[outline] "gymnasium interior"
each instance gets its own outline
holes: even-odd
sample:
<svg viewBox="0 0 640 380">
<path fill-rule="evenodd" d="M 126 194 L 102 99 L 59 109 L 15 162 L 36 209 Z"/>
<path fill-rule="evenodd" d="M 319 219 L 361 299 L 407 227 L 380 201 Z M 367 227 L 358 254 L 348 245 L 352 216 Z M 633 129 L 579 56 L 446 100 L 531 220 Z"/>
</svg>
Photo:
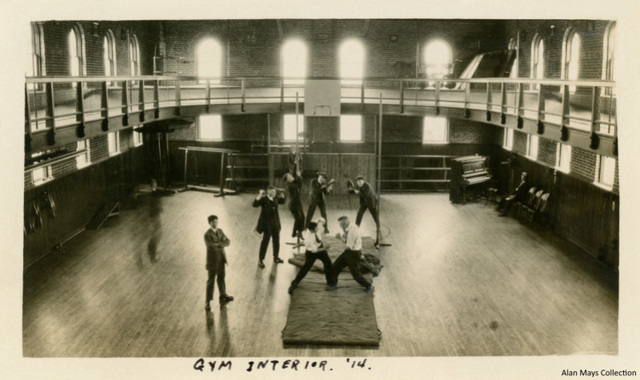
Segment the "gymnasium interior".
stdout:
<svg viewBox="0 0 640 380">
<path fill-rule="evenodd" d="M 28 26 L 30 51 L 24 84 L 24 152 L 22 314 L 21 350 L 23 358 L 188 358 L 457 357 L 619 356 L 620 192 L 618 145 L 618 93 L 615 69 L 616 19 L 522 19 L 338 18 L 172 19 L 110 20 L 92 19 L 31 21 Z M 274 263 L 270 244 L 263 269 L 257 265 L 260 237 L 255 229 L 260 210 L 250 206 L 260 190 L 271 186 L 285 190 L 292 156 L 303 179 L 301 198 L 306 216 L 312 182 L 321 172 L 335 182 L 325 199 L 329 238 L 341 230 L 337 219 L 344 215 L 355 220 L 360 200 L 350 187 L 361 174 L 378 196 L 379 229 L 367 210 L 362 220 L 363 252 L 377 259 L 380 270 L 368 274 L 376 291 L 367 295 L 344 271 L 337 292 L 325 292 L 321 272 L 311 272 L 292 296 L 286 291 L 299 268 L 290 261 L 303 250 L 292 235 L 293 218 L 286 204 L 279 207 L 282 264 Z M 226 286 L 234 301 L 218 306 L 216 289 L 212 310 L 204 310 L 207 216 L 214 214 L 231 243 L 227 249 Z M 307 309 L 317 293 L 317 312 L 345 308 L 344 327 L 331 326 L 319 340 L 287 340 L 294 306 Z M 369 340 L 353 342 L 347 319 L 357 313 L 346 300 L 365 303 Z M 519 186 L 524 172 L 528 179 L 526 195 L 502 215 L 495 208 Z M 321 324 L 322 316 L 313 312 L 311 327 Z M 344 337 L 329 339 L 345 327 Z"/>
</svg>

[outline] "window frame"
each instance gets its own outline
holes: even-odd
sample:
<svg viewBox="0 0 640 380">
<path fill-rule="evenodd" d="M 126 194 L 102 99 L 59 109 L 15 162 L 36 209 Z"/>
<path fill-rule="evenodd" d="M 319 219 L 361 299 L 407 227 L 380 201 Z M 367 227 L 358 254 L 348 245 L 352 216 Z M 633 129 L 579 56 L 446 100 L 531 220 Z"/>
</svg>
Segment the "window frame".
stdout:
<svg viewBox="0 0 640 380">
<path fill-rule="evenodd" d="M 30 22 L 30 56 L 29 71 L 25 73 L 25 76 L 30 77 L 40 77 L 46 75 L 46 68 L 45 61 L 46 59 L 45 52 L 43 26 L 37 22 Z M 44 89 L 42 84 L 29 84 L 28 89 L 33 90 L 41 91 Z"/>
<path fill-rule="evenodd" d="M 530 159 L 535 161 L 538 159 L 539 149 L 539 136 L 537 135 L 531 134 L 527 134 L 527 136 L 526 157 Z"/>
<path fill-rule="evenodd" d="M 91 165 L 90 152 L 90 139 L 81 140 L 77 141 L 77 146 L 76 151 L 81 152 L 79 151 L 84 151 L 84 153 L 76 156 L 76 168 L 81 169 Z M 83 145 L 80 144 L 83 143 Z"/>
<path fill-rule="evenodd" d="M 511 151 L 513 150 L 514 134 L 514 130 L 510 128 L 505 128 L 503 136 L 503 148 L 506 150 Z"/>
<path fill-rule="evenodd" d="M 594 184 L 600 187 L 608 190 L 612 190 L 615 184 L 615 172 L 617 164 L 617 159 L 613 157 L 605 156 L 601 155 L 597 155 L 595 175 Z M 606 178 L 602 178 L 609 174 L 611 178 L 611 182 L 606 182 Z M 602 165 L 607 162 L 613 162 L 613 167 L 609 168 L 608 165 Z M 612 171 L 609 173 L 605 172 L 608 168 Z"/>
<path fill-rule="evenodd" d="M 67 35 L 67 42 L 69 65 L 69 72 L 71 77 L 82 77 L 86 75 L 86 58 L 85 47 L 84 32 L 81 25 L 76 23 L 72 27 Z M 70 38 L 73 33 L 75 41 L 75 50 L 76 56 L 71 56 L 72 52 L 70 44 L 71 43 Z M 73 60 L 77 61 L 78 69 L 77 73 L 73 73 Z M 78 82 L 72 82 L 72 87 L 76 88 Z"/>
<path fill-rule="evenodd" d="M 105 33 L 103 40 L 103 61 L 105 76 L 117 76 L 117 63 L 116 46 L 115 42 L 116 40 L 112 30 L 108 29 Z M 109 82 L 110 85 L 115 86 L 117 82 Z"/>
<path fill-rule="evenodd" d="M 536 79 L 541 80 L 545 78 L 545 45 L 544 40 L 539 34 L 535 34 L 532 40 L 531 55 L 531 79 Z M 533 90 L 539 90 L 539 84 L 533 84 L 532 87 Z"/>
<path fill-rule="evenodd" d="M 449 119 L 445 117 L 431 116 L 423 116 L 422 145 L 435 144 L 448 144 L 450 139 L 449 132 Z M 437 131 L 439 132 L 443 132 L 443 136 L 444 136 L 442 140 L 426 140 L 427 131 L 428 127 L 433 126 L 435 122 L 440 122 L 445 121 L 443 126 L 437 125 L 443 129 L 443 131 Z"/>
<path fill-rule="evenodd" d="M 434 39 L 425 43 L 423 52 L 422 57 L 424 68 L 423 73 L 427 79 L 431 78 L 436 80 L 444 78 L 452 73 L 453 65 L 453 51 L 449 43 L 442 39 Z M 429 51 L 433 49 L 436 45 L 440 45 L 445 48 L 446 48 L 448 56 L 445 63 L 436 62 L 432 64 L 430 60 L 430 55 Z M 430 66 L 440 66 L 439 74 L 434 76 L 430 75 Z"/>
<path fill-rule="evenodd" d="M 31 170 L 31 179 L 34 186 L 35 187 L 51 181 L 53 178 L 52 168 L 51 165 L 43 165 L 38 167 Z M 43 176 L 39 176 L 36 179 L 36 173 L 38 173 L 41 172 Z"/>
<path fill-rule="evenodd" d="M 556 163 L 555 168 L 559 171 L 568 174 L 570 173 L 572 154 L 572 146 L 568 144 L 565 144 L 558 142 L 556 146 Z"/>
<path fill-rule="evenodd" d="M 116 131 L 112 132 L 108 132 L 108 149 L 109 155 L 110 157 L 115 156 L 121 153 L 120 138 L 120 131 Z"/>
<path fill-rule="evenodd" d="M 364 143 L 364 124 L 362 115 L 341 115 L 340 117 L 339 130 L 339 134 L 338 138 L 340 143 Z M 353 139 L 347 139 L 349 140 L 343 138 L 344 132 L 343 127 L 351 124 L 343 122 L 346 120 L 354 120 L 358 118 L 360 122 L 359 140 Z"/>
<path fill-rule="evenodd" d="M 295 85 L 304 84 L 307 77 L 308 53 L 308 48 L 306 42 L 299 38 L 290 38 L 282 44 L 280 55 L 281 61 L 281 73 L 285 85 Z M 294 73 L 293 77 L 301 77 L 305 79 L 286 79 L 293 70 Z M 302 57 L 299 61 L 288 60 L 289 57 Z M 290 51 L 296 48 L 302 49 L 296 53 Z M 295 71 L 302 71 L 302 75 L 296 75 Z"/>
<path fill-rule="evenodd" d="M 134 126 L 132 132 L 133 136 L 132 138 L 134 147 L 138 147 L 143 145 L 144 143 L 144 137 L 142 132 L 138 132 L 137 130 L 141 129 L 143 125 L 137 125 L 139 126 Z"/>
<path fill-rule="evenodd" d="M 222 115 L 218 114 L 203 114 L 198 116 L 196 120 L 197 138 L 198 141 L 223 141 L 223 126 Z M 204 119 L 218 120 L 212 126 L 214 127 L 212 135 L 213 134 L 219 135 L 219 137 L 215 136 L 211 138 L 202 138 L 203 122 Z M 215 131 L 217 127 L 218 131 Z"/>
<path fill-rule="evenodd" d="M 571 27 L 567 29 L 563 40 L 562 61 L 562 69 L 561 78 L 567 80 L 578 80 L 580 77 L 580 56 L 582 48 L 582 39 L 580 35 L 576 30 L 577 29 Z M 577 88 L 574 84 L 569 87 L 569 93 L 574 94 Z"/>
<path fill-rule="evenodd" d="M 342 85 L 346 85 L 361 86 L 365 77 L 366 69 L 366 56 L 367 54 L 365 45 L 360 39 L 354 38 L 347 38 L 338 46 L 338 65 L 339 75 Z M 359 63 L 356 59 L 345 60 L 345 58 L 352 58 L 356 55 L 348 55 L 349 52 L 354 53 L 356 47 L 361 54 L 360 61 Z M 353 69 L 353 71 L 360 71 L 359 75 L 357 74 L 352 77 L 344 74 L 345 70 L 349 73 L 353 68 L 360 66 L 357 70 Z M 349 78 L 360 78 L 358 79 L 342 79 L 346 77 Z"/>
<path fill-rule="evenodd" d="M 300 140 L 300 138 L 296 139 L 295 132 L 295 122 L 296 114 L 283 114 L 282 125 L 281 138 L 281 142 L 293 143 Z M 305 119 L 304 114 L 298 114 L 298 134 L 305 132 Z M 287 138 L 287 131 L 288 123 L 293 123 L 294 137 L 293 139 Z M 289 122 L 286 120 L 291 120 Z"/>
<path fill-rule="evenodd" d="M 200 79 L 201 77 L 210 78 L 208 77 L 218 78 L 222 77 L 223 53 L 222 45 L 218 39 L 211 37 L 204 37 L 197 42 L 195 49 L 195 56 L 196 76 L 198 79 L 197 84 L 206 84 L 207 79 Z M 205 49 L 209 43 L 212 48 L 211 55 L 213 56 L 208 59 L 205 59 L 203 49 Z M 212 70 L 211 75 L 202 73 L 203 69 L 207 64 L 211 64 Z M 209 84 L 219 84 L 221 80 L 217 79 L 210 79 Z"/>
</svg>

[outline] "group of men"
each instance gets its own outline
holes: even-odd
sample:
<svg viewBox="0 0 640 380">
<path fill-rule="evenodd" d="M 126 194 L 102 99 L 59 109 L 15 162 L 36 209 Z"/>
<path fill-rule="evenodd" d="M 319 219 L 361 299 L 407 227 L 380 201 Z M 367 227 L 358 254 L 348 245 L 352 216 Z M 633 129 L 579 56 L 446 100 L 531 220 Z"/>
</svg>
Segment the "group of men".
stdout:
<svg viewBox="0 0 640 380">
<path fill-rule="evenodd" d="M 302 178 L 298 169 L 285 175 L 290 197 L 289 208 L 294 219 L 292 235 L 305 243 L 305 263 L 289 288 L 290 295 L 305 276 L 315 261 L 319 259 L 323 262 L 327 284 L 327 290 L 336 290 L 338 273 L 348 266 L 352 276 L 368 292 L 372 292 L 375 287 L 360 274 L 358 267 L 361 255 L 362 240 L 359 229 L 364 213 L 369 209 L 379 233 L 378 200 L 371 186 L 365 181 L 363 176 L 356 177 L 356 186 L 351 190 L 359 195 L 360 204 L 355 223 L 352 223 L 346 215 L 337 219 L 344 233 L 337 233 L 336 238 L 340 239 L 347 245 L 345 250 L 332 264 L 322 237 L 330 232 L 325 224 L 327 219 L 325 198 L 332 190 L 333 181 L 329 181 L 327 174 L 320 172 L 311 182 L 311 191 L 310 202 L 305 220 L 301 199 Z M 283 190 L 270 186 L 266 191 L 261 189 L 252 203 L 252 207 L 260 207 L 261 211 L 255 231 L 262 236 L 259 252 L 258 267 L 265 268 L 264 260 L 270 239 L 272 244 L 274 263 L 279 264 L 284 262 L 279 256 L 281 227 L 278 206 L 285 203 L 286 196 Z M 208 217 L 209 227 L 204 237 L 207 250 L 207 261 L 206 268 L 208 272 L 205 309 L 210 311 L 210 302 L 213 298 L 214 282 L 218 284 L 220 304 L 231 302 L 234 298 L 226 293 L 225 274 L 226 255 L 224 249 L 231 243 L 222 230 L 217 227 L 218 219 L 214 214 Z M 321 218 L 314 222 L 311 221 L 316 208 L 320 208 Z M 378 248 L 378 238 L 375 243 Z"/>
</svg>

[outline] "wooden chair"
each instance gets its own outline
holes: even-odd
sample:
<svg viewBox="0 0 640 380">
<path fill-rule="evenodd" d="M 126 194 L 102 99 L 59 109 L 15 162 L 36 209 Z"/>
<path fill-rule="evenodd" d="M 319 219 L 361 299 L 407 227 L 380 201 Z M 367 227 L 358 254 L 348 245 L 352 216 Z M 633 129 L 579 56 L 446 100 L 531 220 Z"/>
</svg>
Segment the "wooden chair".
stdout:
<svg viewBox="0 0 640 380">
<path fill-rule="evenodd" d="M 529 202 L 521 207 L 519 216 L 532 223 L 535 213 L 540 210 L 542 195 L 543 197 L 544 191 L 542 190 L 538 190 L 533 197 L 529 199 Z"/>
<path fill-rule="evenodd" d="M 520 216 L 523 208 L 531 203 L 535 196 L 537 190 L 538 189 L 534 186 L 529 189 L 528 194 L 525 201 L 523 202 L 516 202 L 514 205 L 515 214 L 516 216 Z"/>
</svg>

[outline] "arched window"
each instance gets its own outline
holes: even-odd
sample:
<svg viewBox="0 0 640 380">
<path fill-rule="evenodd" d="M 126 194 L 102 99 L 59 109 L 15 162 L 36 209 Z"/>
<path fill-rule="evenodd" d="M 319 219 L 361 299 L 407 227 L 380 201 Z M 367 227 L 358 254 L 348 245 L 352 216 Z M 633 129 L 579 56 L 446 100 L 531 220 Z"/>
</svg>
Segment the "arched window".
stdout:
<svg viewBox="0 0 640 380">
<path fill-rule="evenodd" d="M 25 76 L 32 77 L 44 76 L 44 41 L 42 27 L 39 23 L 30 23 L 29 28 L 29 35 L 30 39 L 29 44 L 31 48 L 29 51 L 29 55 L 25 69 Z"/>
<path fill-rule="evenodd" d="M 516 51 L 514 62 L 513 60 L 513 63 L 510 72 L 510 76 L 508 76 L 512 79 L 518 78 L 519 74 L 519 64 L 518 55 Z M 517 43 L 516 39 L 512 38 L 509 41 L 508 45 L 508 49 L 510 50 L 514 50 L 518 49 Z"/>
<path fill-rule="evenodd" d="M 532 40 L 531 63 L 531 79 L 544 79 L 544 67 L 545 63 L 544 56 L 544 42 L 540 36 L 536 34 Z M 534 85 L 532 89 L 536 90 L 539 88 L 538 85 Z"/>
<path fill-rule="evenodd" d="M 196 48 L 196 76 L 204 78 L 211 77 L 217 78 L 221 77 L 222 71 L 222 49 L 220 44 L 216 39 L 208 38 L 199 42 Z M 212 81 L 209 83 L 219 83 L 218 79 Z M 206 83 L 206 80 L 199 80 L 199 83 Z"/>
<path fill-rule="evenodd" d="M 109 29 L 105 34 L 103 41 L 103 60 L 104 64 L 105 76 L 116 76 L 117 74 L 116 54 L 115 45 L 115 38 L 113 32 Z"/>
<path fill-rule="evenodd" d="M 579 79 L 580 59 L 580 55 L 581 39 L 578 33 L 573 28 L 569 28 L 565 34 L 563 50 L 563 61 L 562 79 L 575 80 Z M 569 86 L 570 93 L 575 93 L 576 89 L 576 86 Z"/>
<path fill-rule="evenodd" d="M 435 40 L 430 42 L 429 42 L 424 50 L 424 57 L 425 73 L 427 78 L 441 79 L 452 72 L 452 52 L 449 44 L 441 40 Z"/>
<path fill-rule="evenodd" d="M 139 62 L 140 52 L 139 45 L 137 37 L 135 34 L 131 34 L 129 41 L 129 48 L 130 70 L 130 76 L 136 76 L 140 75 L 140 60 Z"/>
<path fill-rule="evenodd" d="M 603 48 L 603 70 L 602 79 L 607 80 L 614 80 L 614 62 L 615 42 L 616 36 L 615 38 L 616 27 L 614 22 L 611 22 L 607 27 L 604 35 Z M 606 93 L 607 95 L 611 94 L 611 88 L 607 88 Z M 615 91 L 612 92 L 615 94 Z"/>
<path fill-rule="evenodd" d="M 281 53 L 282 65 L 282 74 L 284 78 L 306 78 L 307 53 L 307 48 L 304 42 L 299 39 L 292 39 L 283 44 Z M 304 83 L 304 79 L 285 79 L 285 84 L 300 84 Z"/>
<path fill-rule="evenodd" d="M 84 39 L 81 26 L 76 24 L 70 31 L 68 35 L 69 70 L 70 76 L 82 76 L 84 73 Z"/>
<path fill-rule="evenodd" d="M 365 50 L 361 41 L 354 39 L 349 39 L 342 43 L 339 49 L 339 63 L 340 77 L 343 78 L 342 83 L 347 84 L 360 85 L 364 76 Z M 344 78 L 350 78 L 345 80 Z"/>
</svg>

